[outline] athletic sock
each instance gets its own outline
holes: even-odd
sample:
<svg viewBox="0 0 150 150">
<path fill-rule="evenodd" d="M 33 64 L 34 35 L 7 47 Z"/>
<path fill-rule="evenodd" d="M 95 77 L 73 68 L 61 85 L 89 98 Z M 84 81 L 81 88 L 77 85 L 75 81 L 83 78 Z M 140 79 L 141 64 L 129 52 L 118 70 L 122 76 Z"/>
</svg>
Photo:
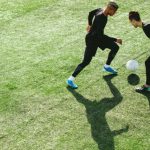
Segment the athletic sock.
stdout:
<svg viewBox="0 0 150 150">
<path fill-rule="evenodd" d="M 67 79 L 73 81 L 75 80 L 75 77 L 71 76 Z"/>
<path fill-rule="evenodd" d="M 105 64 L 104 67 L 106 68 L 110 67 L 110 65 Z"/>
</svg>

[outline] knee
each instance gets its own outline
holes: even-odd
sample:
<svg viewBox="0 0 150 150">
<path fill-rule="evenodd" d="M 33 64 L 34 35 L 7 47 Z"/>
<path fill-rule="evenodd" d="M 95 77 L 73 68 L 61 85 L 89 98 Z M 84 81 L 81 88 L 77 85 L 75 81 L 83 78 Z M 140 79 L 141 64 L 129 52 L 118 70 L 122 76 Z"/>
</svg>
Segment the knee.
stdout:
<svg viewBox="0 0 150 150">
<path fill-rule="evenodd" d="M 150 66 L 150 60 L 147 59 L 145 62 L 145 66 Z"/>
<path fill-rule="evenodd" d="M 90 61 L 84 61 L 79 65 L 83 68 L 90 64 Z"/>
<path fill-rule="evenodd" d="M 119 46 L 116 44 L 115 43 L 114 50 L 116 52 L 120 51 L 119 50 Z"/>
<path fill-rule="evenodd" d="M 111 51 L 116 54 L 118 52 L 119 48 L 119 47 L 116 43 L 112 46 Z"/>
<path fill-rule="evenodd" d="M 90 64 L 90 61 L 85 61 L 87 62 L 84 62 L 85 67 L 86 66 Z"/>
</svg>

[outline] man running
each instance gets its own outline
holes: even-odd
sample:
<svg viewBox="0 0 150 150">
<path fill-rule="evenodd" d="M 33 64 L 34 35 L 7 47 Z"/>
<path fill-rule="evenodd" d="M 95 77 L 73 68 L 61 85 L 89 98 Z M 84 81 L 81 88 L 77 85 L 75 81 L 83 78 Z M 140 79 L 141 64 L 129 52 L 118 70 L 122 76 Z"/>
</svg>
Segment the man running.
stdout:
<svg viewBox="0 0 150 150">
<path fill-rule="evenodd" d="M 130 13 L 129 11 L 129 19 L 131 23 L 136 29 L 138 27 L 142 28 L 145 34 L 149 39 L 150 37 L 150 24 L 147 23 L 147 24 L 142 21 L 140 17 L 140 14 L 139 13 L 135 11 L 131 11 Z M 146 72 L 146 83 L 141 87 L 136 88 L 136 90 L 137 92 L 150 91 L 150 55 L 145 62 Z"/>
<path fill-rule="evenodd" d="M 78 87 L 74 82 L 75 77 L 91 62 L 93 55 L 94 57 L 98 48 L 98 47 L 103 50 L 106 48 L 110 49 L 110 54 L 109 52 L 108 58 L 105 65 L 104 66 L 104 70 L 108 72 L 113 74 L 117 74 L 117 71 L 110 66 L 110 65 L 112 61 L 116 55 L 119 49 L 119 47 L 117 44 L 117 43 L 122 44 L 122 40 L 111 37 L 108 36 L 104 34 L 104 29 L 107 23 L 107 20 L 108 16 L 113 16 L 116 12 L 118 8 L 118 5 L 114 2 L 109 2 L 105 8 L 103 9 L 100 8 L 92 11 L 89 13 L 88 20 L 88 25 L 87 30 L 88 32 L 85 39 L 86 43 L 86 46 L 83 60 L 77 67 L 72 75 L 68 78 L 67 83 L 68 85 L 74 89 L 78 88 Z"/>
</svg>

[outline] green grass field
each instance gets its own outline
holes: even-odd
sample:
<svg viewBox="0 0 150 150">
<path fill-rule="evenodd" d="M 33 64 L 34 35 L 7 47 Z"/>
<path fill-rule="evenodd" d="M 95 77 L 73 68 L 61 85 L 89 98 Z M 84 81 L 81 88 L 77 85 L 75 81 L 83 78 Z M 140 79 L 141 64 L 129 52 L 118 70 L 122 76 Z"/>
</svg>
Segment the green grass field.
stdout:
<svg viewBox="0 0 150 150">
<path fill-rule="evenodd" d="M 79 89 L 74 91 L 67 88 L 65 81 L 72 73 L 82 59 L 85 45 L 84 40 L 86 31 L 88 11 L 100 7 L 104 7 L 108 0 L 102 0 L 100 1 L 94 0 L 15 0 L 0 0 L 0 98 L 0 149 L 3 150 L 150 150 L 150 96 L 147 94 L 139 94 L 134 91 L 135 86 L 128 83 L 136 84 L 136 79 L 131 76 L 131 72 L 127 71 L 125 67 L 126 62 L 131 59 L 135 59 L 139 62 L 140 66 L 136 74 L 140 79 L 139 85 L 145 84 L 145 71 L 144 62 L 150 54 L 150 42 L 141 29 L 135 29 L 129 24 L 128 17 L 129 10 L 139 10 L 143 19 L 150 22 L 150 12 L 149 8 L 150 4 L 150 0 L 140 0 L 118 1 L 120 8 L 114 17 L 109 18 L 105 33 L 111 36 L 118 37 L 123 39 L 123 44 L 120 48 L 120 50 L 112 65 L 118 69 L 119 75 L 111 79 L 111 77 L 103 77 L 106 73 L 102 72 L 102 67 L 106 60 L 109 50 L 104 51 L 98 50 L 96 55 L 89 66 L 76 79 Z"/>
</svg>

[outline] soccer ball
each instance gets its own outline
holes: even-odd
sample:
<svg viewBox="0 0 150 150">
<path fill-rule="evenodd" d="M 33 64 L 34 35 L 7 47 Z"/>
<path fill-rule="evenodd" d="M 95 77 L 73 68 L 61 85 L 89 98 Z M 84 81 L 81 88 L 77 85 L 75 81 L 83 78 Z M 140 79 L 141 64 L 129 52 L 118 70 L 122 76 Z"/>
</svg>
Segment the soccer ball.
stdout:
<svg viewBox="0 0 150 150">
<path fill-rule="evenodd" d="M 126 64 L 126 68 L 131 71 L 136 71 L 138 69 L 139 65 L 137 61 L 135 60 L 129 60 Z"/>
</svg>

